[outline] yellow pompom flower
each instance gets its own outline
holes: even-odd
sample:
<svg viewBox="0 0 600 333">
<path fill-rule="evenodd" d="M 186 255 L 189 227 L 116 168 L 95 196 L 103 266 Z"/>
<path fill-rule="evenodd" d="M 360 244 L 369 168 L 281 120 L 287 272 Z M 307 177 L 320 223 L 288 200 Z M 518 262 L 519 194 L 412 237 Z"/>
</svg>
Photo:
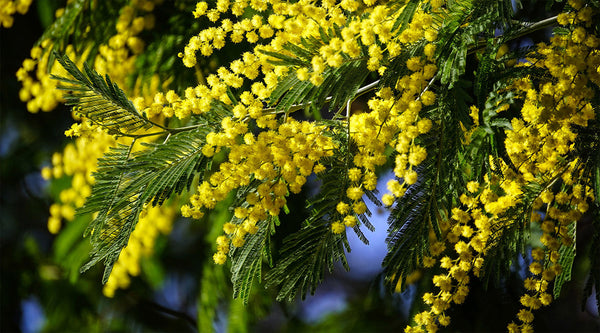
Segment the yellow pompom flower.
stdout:
<svg viewBox="0 0 600 333">
<path fill-rule="evenodd" d="M 227 257 L 224 253 L 220 252 L 218 252 L 213 255 L 213 260 L 215 264 L 222 265 L 226 262 L 227 258 Z"/>
<path fill-rule="evenodd" d="M 343 222 L 346 227 L 353 227 L 357 224 L 357 220 L 355 216 L 351 215 L 347 215 L 344 219 Z"/>
<path fill-rule="evenodd" d="M 362 189 L 359 187 L 351 187 L 347 189 L 346 194 L 349 199 L 356 201 L 361 199 L 364 193 Z"/>
<path fill-rule="evenodd" d="M 336 234 L 340 234 L 345 231 L 345 225 L 342 223 L 338 221 L 336 221 L 331 224 L 331 228 L 332 232 Z"/>
</svg>

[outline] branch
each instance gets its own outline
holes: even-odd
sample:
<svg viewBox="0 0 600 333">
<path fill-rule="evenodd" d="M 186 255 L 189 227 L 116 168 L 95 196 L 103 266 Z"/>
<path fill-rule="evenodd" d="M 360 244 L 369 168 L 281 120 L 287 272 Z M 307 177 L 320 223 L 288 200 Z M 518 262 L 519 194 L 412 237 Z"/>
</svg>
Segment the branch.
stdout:
<svg viewBox="0 0 600 333">
<path fill-rule="evenodd" d="M 557 16 L 553 16 L 553 17 L 548 18 L 538 22 L 533 23 L 527 22 L 521 22 L 521 26 L 522 24 L 524 26 L 523 30 L 518 33 L 518 34 L 514 36 L 514 38 L 518 38 L 539 30 L 555 25 L 557 22 Z"/>
<path fill-rule="evenodd" d="M 506 41 L 509 41 L 520 38 L 534 32 L 557 24 L 557 15 L 538 22 L 533 23 L 529 22 L 519 22 L 524 27 L 514 35 L 506 39 Z M 487 42 L 486 40 L 480 40 L 473 47 L 468 50 L 467 54 L 471 54 L 482 48 L 486 46 Z M 499 36 L 494 39 L 499 39 L 507 36 Z"/>
<path fill-rule="evenodd" d="M 375 88 L 380 82 L 380 80 L 377 80 L 369 84 L 358 89 L 355 96 L 353 97 L 355 98 Z M 297 104 L 293 104 L 290 108 L 288 112 L 294 112 L 303 109 L 313 103 L 310 100 L 309 102 Z M 277 111 L 277 106 L 263 109 L 263 111 L 269 112 L 272 111 Z M 330 96 L 325 99 L 326 103 L 330 101 L 334 97 Z"/>
</svg>

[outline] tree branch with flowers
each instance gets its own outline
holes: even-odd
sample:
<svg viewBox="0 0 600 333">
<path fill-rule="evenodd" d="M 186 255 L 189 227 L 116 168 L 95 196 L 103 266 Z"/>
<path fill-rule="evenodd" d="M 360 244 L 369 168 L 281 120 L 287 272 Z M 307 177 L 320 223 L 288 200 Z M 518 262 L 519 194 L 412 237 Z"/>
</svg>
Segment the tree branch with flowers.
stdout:
<svg viewBox="0 0 600 333">
<path fill-rule="evenodd" d="M 452 324 L 448 309 L 466 301 L 472 279 L 498 282 L 523 255 L 532 258 L 523 285 L 525 292 L 508 331 L 532 331 L 533 312 L 560 296 L 562 286 L 569 280 L 575 255 L 589 255 L 592 268 L 600 264 L 600 124 L 597 119 L 600 78 L 600 28 L 594 23 L 600 15 L 599 1 L 547 2 L 552 15 L 536 23 L 519 16 L 520 1 L 407 1 L 341 0 L 177 2 L 179 7 L 156 1 L 123 1 L 123 6 L 83 0 L 71 2 L 32 55 L 38 77 L 28 76 L 35 67 L 28 63 L 18 75 L 23 84 L 22 96 L 32 111 L 50 108 L 58 101 L 73 105 L 77 121 L 67 134 L 77 137 L 69 159 L 57 157 L 52 169 L 43 170 L 46 178 L 72 177 L 72 185 L 57 205 L 75 209 L 90 222 L 85 233 L 92 243 L 91 260 L 83 266 L 85 270 L 103 261 L 106 296 L 128 286 L 129 276 L 139 274 L 139 253 L 152 248 L 154 238 L 138 233 L 139 228 L 159 229 L 150 234 L 169 233 L 176 211 L 205 225 L 213 242 L 210 262 L 229 267 L 233 296 L 248 303 L 261 283 L 274 291 L 278 302 L 312 294 L 337 262 L 347 269 L 346 252 L 351 250 L 346 234 L 355 233 L 368 244 L 363 230 L 373 230 L 368 201 L 389 210 L 387 252 L 382 264 L 385 284 L 391 294 L 405 289 L 415 271 L 428 270 L 431 288 L 419 296 L 422 304 L 404 331 L 409 332 L 434 331 Z M 110 36 L 99 37 L 89 23 L 92 12 L 120 12 Z M 594 244 L 588 254 L 575 247 L 578 225 L 587 218 L 591 222 Z M 186 25 L 154 27 L 156 6 Z M 214 320 L 219 297 L 208 297 L 199 312 L 205 323 Z M 302 209 L 290 201 L 315 183 L 319 188 Z M 49 221 L 49 230 L 58 233 L 62 220 L 74 219 L 57 208 Z M 306 214 L 297 229 L 284 227 L 291 214 Z M 588 292 L 600 282 L 598 269 L 590 269 Z M 394 173 L 383 194 L 376 187 L 385 173 Z M 208 60 L 223 55 L 220 67 L 203 71 Z M 218 267 L 207 261 L 202 274 L 214 274 Z M 76 168 L 68 164 L 85 157 L 89 166 Z M 538 39 L 523 47 L 523 38 Z M 54 95 L 56 83 L 63 94 Z"/>
</svg>

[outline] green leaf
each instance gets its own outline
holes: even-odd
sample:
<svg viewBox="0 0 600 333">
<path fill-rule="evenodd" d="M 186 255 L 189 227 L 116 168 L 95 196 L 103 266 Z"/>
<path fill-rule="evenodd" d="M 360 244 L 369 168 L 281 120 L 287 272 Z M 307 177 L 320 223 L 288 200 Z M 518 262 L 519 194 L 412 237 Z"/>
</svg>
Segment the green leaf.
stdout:
<svg viewBox="0 0 600 333">
<path fill-rule="evenodd" d="M 75 0 L 67 3 L 61 16 L 55 19 L 53 23 L 47 28 L 36 43 L 36 47 L 47 41 L 51 42 L 48 47 L 44 47 L 44 52 L 50 52 L 47 68 L 49 74 L 55 59 L 55 52 L 64 53 L 68 46 L 72 46 L 74 52 L 78 57 L 85 54 L 88 59 L 93 59 L 98 53 L 99 45 L 106 44 L 109 39 L 116 34 L 115 20 L 105 19 L 109 17 L 117 18 L 122 7 L 129 3 L 123 0 L 107 1 Z M 61 5 L 55 1 L 51 1 L 56 7 Z M 51 18 L 54 19 L 54 9 L 51 13 Z M 50 9 L 45 6 L 45 10 Z"/>
<path fill-rule="evenodd" d="M 439 194 L 437 187 L 440 180 L 435 176 L 436 170 L 436 156 L 431 154 L 433 150 L 428 150 L 428 157 L 416 170 L 418 177 L 417 183 L 409 186 L 404 196 L 398 199 L 388 219 L 389 226 L 387 239 L 388 247 L 388 252 L 384 259 L 383 264 L 387 285 L 393 288 L 408 275 L 421 265 L 423 257 L 429 254 L 429 232 L 432 228 L 438 230 L 438 207 L 436 202 Z"/>
<path fill-rule="evenodd" d="M 94 213 L 112 205 L 115 197 L 123 181 L 122 172 L 130 155 L 132 146 L 127 146 L 119 144 L 115 147 L 110 148 L 109 150 L 102 158 L 98 159 L 97 169 L 94 174 L 95 182 L 92 188 L 92 193 L 87 199 L 83 207 L 79 208 L 76 214 L 81 215 L 90 213 Z M 89 229 L 86 234 L 90 231 Z"/>
<path fill-rule="evenodd" d="M 267 287 L 278 286 L 280 290 L 277 297 L 278 301 L 287 300 L 291 302 L 299 291 L 303 300 L 308 292 L 314 294 L 318 285 L 323 279 L 325 270 L 332 272 L 335 262 L 340 261 L 347 268 L 347 264 L 343 248 L 348 247 L 345 234 L 335 235 L 326 224 L 305 225 L 300 231 L 285 238 L 281 254 L 282 259 L 277 264 L 274 269 L 270 271 L 266 278 L 267 282 Z"/>
<path fill-rule="evenodd" d="M 210 128 L 208 124 L 190 131 L 177 133 L 172 136 L 164 144 L 148 144 L 152 149 L 135 154 L 133 159 L 126 166 L 127 170 L 136 175 L 123 192 L 139 193 L 141 201 L 155 205 L 160 205 L 168 198 L 189 188 L 196 173 L 205 169 L 208 162 L 201 151 Z M 144 188 L 143 192 L 138 190 Z"/>
<path fill-rule="evenodd" d="M 72 30 L 75 25 L 76 20 L 80 18 L 82 13 L 91 1 L 89 0 L 76 0 L 70 2 L 66 7 L 64 13 L 52 23 L 52 25 L 46 29 L 40 38 L 38 44 L 47 39 L 56 40 L 60 40 L 66 37 Z M 48 1 L 44 1 L 45 4 Z M 50 5 L 46 5 L 45 7 Z"/>
<path fill-rule="evenodd" d="M 403 7 L 402 11 L 395 21 L 393 26 L 392 31 L 396 31 L 398 29 L 397 33 L 401 32 L 407 28 L 415 13 L 419 6 L 420 1 L 415 0 L 411 0 Z M 392 6 L 395 6 L 394 10 L 397 10 L 400 4 L 392 2 Z"/>
<path fill-rule="evenodd" d="M 199 127 L 194 130 L 177 133 L 164 144 L 154 145 L 130 157 L 130 150 L 133 145 L 114 148 L 99 161 L 96 176 L 96 183 L 92 188 L 92 194 L 78 213 L 98 212 L 97 216 L 89 225 L 86 234 L 92 233 L 93 256 L 91 261 L 82 268 L 83 272 L 102 259 L 106 262 L 105 278 L 107 278 L 112 266 L 136 225 L 142 208 L 147 204 L 160 205 L 168 198 L 181 193 L 189 187 L 197 173 L 205 169 L 208 161 L 200 152 L 209 127 Z"/>
<path fill-rule="evenodd" d="M 310 64 L 309 62 L 300 58 L 276 52 L 259 49 L 259 52 L 272 57 L 279 60 L 269 60 L 269 64 L 270 63 L 277 66 L 306 66 Z"/>
<path fill-rule="evenodd" d="M 67 57 L 56 56 L 58 61 L 69 73 L 74 79 L 52 75 L 53 78 L 60 81 L 58 88 L 65 91 L 66 104 L 77 106 L 77 111 L 94 123 L 104 128 L 111 134 L 127 135 L 143 129 L 147 130 L 155 126 L 163 129 L 163 127 L 149 120 L 135 109 L 132 102 L 128 100 L 123 91 L 107 76 L 103 78 L 86 64 L 84 66 L 84 72 L 80 71 L 74 63 Z"/>
<path fill-rule="evenodd" d="M 78 210 L 78 214 L 98 213 L 86 230 L 85 235 L 91 234 L 92 258 L 80 271 L 85 271 L 103 259 L 105 264 L 104 283 L 108 279 L 112 266 L 127 243 L 142 210 L 147 204 L 160 205 L 168 198 L 188 189 L 197 173 L 206 168 L 207 162 L 201 151 L 206 135 L 214 126 L 218 126 L 223 115 L 229 112 L 229 108 L 218 103 L 214 103 L 214 112 L 196 117 L 197 125 L 186 128 L 167 129 L 149 120 L 138 112 L 119 87 L 107 76 L 103 78 L 85 65 L 85 72 L 81 72 L 67 56 L 57 59 L 74 78 L 53 77 L 61 81 L 60 88 L 69 92 L 66 94 L 67 104 L 76 105 L 81 113 L 93 122 L 115 134 L 139 137 L 133 132 L 154 127 L 164 129 L 149 135 L 170 133 L 163 144 L 146 144 L 147 148 L 135 154 L 131 153 L 136 141 L 127 146 L 121 145 L 112 149 L 98 161 L 98 169 L 95 174 L 96 182 L 92 188 L 92 193 L 82 208 Z"/>
<path fill-rule="evenodd" d="M 166 273 L 164 268 L 159 259 L 154 256 L 150 256 L 142 259 L 141 262 L 141 268 L 144 276 L 152 288 L 156 289 L 160 287 L 164 280 Z"/>
<path fill-rule="evenodd" d="M 336 110 L 345 106 L 348 100 L 352 100 L 365 80 L 369 72 L 366 67 L 366 61 L 348 61 L 338 68 L 328 68 L 321 74 L 324 80 L 320 86 L 315 86 L 309 81 L 300 81 L 294 72 L 291 73 L 281 81 L 270 96 L 270 104 L 273 109 L 281 110 L 287 113 L 302 109 L 313 109 L 318 114 L 325 104 L 329 104 L 329 110 Z M 319 114 L 316 118 L 320 118 Z"/>
<path fill-rule="evenodd" d="M 72 250 L 78 243 L 82 242 L 82 235 L 87 226 L 87 220 L 89 220 L 89 216 L 79 216 L 75 219 L 67 223 L 56 238 L 53 244 L 54 259 L 58 262 L 62 262 L 74 250 Z M 77 266 L 78 270 L 81 263 Z"/>
<path fill-rule="evenodd" d="M 261 281 L 263 250 L 267 244 L 270 233 L 270 226 L 273 222 L 272 218 L 257 223 L 258 231 L 254 234 L 248 234 L 245 240 L 245 244 L 239 248 L 234 248 L 231 252 L 232 263 L 231 270 L 232 275 L 231 280 L 233 284 L 233 298 L 241 298 L 244 304 L 247 304 L 253 282 L 256 280 Z"/>
<path fill-rule="evenodd" d="M 223 300 L 225 299 L 225 295 L 230 292 L 227 283 L 226 271 L 223 266 L 215 264 L 209 260 L 203 264 L 199 294 L 197 298 L 198 318 L 198 332 L 214 332 L 214 324 L 217 318 L 217 313 Z"/>
<path fill-rule="evenodd" d="M 139 201 L 135 201 L 124 208 L 117 210 L 118 214 L 113 210 L 109 212 L 108 217 L 101 221 L 94 220 L 91 225 L 98 225 L 100 228 L 92 228 L 92 249 L 90 261 L 83 266 L 80 271 L 84 272 L 102 260 L 105 266 L 102 282 L 106 283 L 114 265 L 118 258 L 122 249 L 127 245 L 129 238 L 135 227 L 139 219 L 139 215 L 143 208 L 143 204 Z"/>
<path fill-rule="evenodd" d="M 62 266 L 66 271 L 70 281 L 73 283 L 77 281 L 80 275 L 79 270 L 81 266 L 88 258 L 88 254 L 91 249 L 90 242 L 83 240 L 81 236 L 88 224 L 89 216 L 78 216 L 77 218 L 67 224 L 61 231 L 53 243 L 54 260 Z"/>
<path fill-rule="evenodd" d="M 227 333 L 244 333 L 248 332 L 249 321 L 251 317 L 245 303 L 241 300 L 234 299 L 230 302 L 228 312 L 229 318 L 227 326 Z"/>
<path fill-rule="evenodd" d="M 345 108 L 348 101 L 352 101 L 355 97 L 358 89 L 363 85 L 369 73 L 365 61 L 348 61 L 338 68 L 332 69 L 328 69 L 323 73 L 324 79 L 323 83 L 313 91 L 312 95 L 306 96 L 307 100 L 312 101 L 311 108 L 319 110 L 327 101 L 329 104 L 329 109 L 333 111 Z"/>
<path fill-rule="evenodd" d="M 563 285 L 571 280 L 572 274 L 573 264 L 575 256 L 575 250 L 576 244 L 574 241 L 573 244 L 569 246 L 562 245 L 559 251 L 559 259 L 558 264 L 560 264 L 562 268 L 561 273 L 555 278 L 553 291 L 553 295 L 556 300 L 560 296 L 561 290 Z M 574 234 L 576 225 L 574 222 L 572 225 L 570 234 Z"/>
<path fill-rule="evenodd" d="M 491 228 L 491 236 L 486 247 L 486 257 L 482 271 L 484 272 L 482 280 L 486 286 L 490 280 L 498 282 L 504 277 L 510 274 L 512 264 L 519 254 L 525 253 L 526 249 L 526 240 L 529 236 L 530 232 L 529 227 L 531 223 L 530 218 L 534 200 L 538 198 L 541 193 L 546 187 L 534 182 L 531 182 L 523 188 L 523 193 L 518 203 L 501 215 Z"/>
</svg>

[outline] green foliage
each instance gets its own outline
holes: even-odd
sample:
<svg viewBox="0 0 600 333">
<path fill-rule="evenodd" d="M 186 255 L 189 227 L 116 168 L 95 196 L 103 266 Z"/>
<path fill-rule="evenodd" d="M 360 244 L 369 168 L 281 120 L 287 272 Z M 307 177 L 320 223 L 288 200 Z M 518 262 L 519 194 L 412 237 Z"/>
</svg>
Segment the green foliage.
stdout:
<svg viewBox="0 0 600 333">
<path fill-rule="evenodd" d="M 449 4 L 449 13 L 442 26 L 439 35 L 442 36 L 438 43 L 436 51 L 439 57 L 438 64 L 441 73 L 440 78 L 441 83 L 452 89 L 453 85 L 465 71 L 467 54 L 468 48 L 476 44 L 477 40 L 477 34 L 485 30 L 483 26 L 479 25 L 472 26 L 471 23 L 463 28 L 468 19 L 472 15 L 473 7 L 470 1 L 454 1 Z"/>
<path fill-rule="evenodd" d="M 468 55 L 483 46 L 490 45 L 500 45 L 501 39 L 495 38 L 493 29 L 500 28 L 506 30 L 502 38 L 509 40 L 513 39 L 512 28 L 512 0 L 490 1 L 453 1 L 449 3 L 449 14 L 444 23 L 439 34 L 441 37 L 438 43 L 439 62 L 441 71 L 440 82 L 452 88 L 466 71 Z M 488 67 L 497 49 L 492 47 L 492 52 L 485 53 L 487 58 L 481 59 L 477 75 L 474 79 L 476 83 L 476 94 L 478 84 L 487 82 L 488 76 L 484 68 Z"/>
<path fill-rule="evenodd" d="M 563 270 L 556 276 L 553 289 L 553 296 L 555 299 L 559 297 L 563 286 L 567 282 L 571 281 L 573 265 L 575 257 L 576 250 L 575 241 L 571 246 L 567 246 L 563 245 L 559 250 L 560 257 L 559 262 Z M 570 235 L 574 237 L 575 229 L 575 223 L 571 227 Z"/>
<path fill-rule="evenodd" d="M 209 127 L 199 127 L 195 129 L 175 134 L 162 145 L 152 145 L 147 149 L 132 155 L 130 151 L 134 144 L 113 149 L 100 161 L 92 194 L 79 213 L 100 212 L 87 229 L 92 235 L 92 243 L 94 247 L 92 260 L 81 269 L 86 270 L 100 260 L 105 260 L 106 270 L 104 281 L 106 281 L 112 265 L 125 245 L 137 221 L 142 208 L 147 204 L 160 205 L 168 198 L 182 193 L 187 190 L 195 177 L 206 168 L 207 161 L 201 153 L 201 147 Z"/>
<path fill-rule="evenodd" d="M 419 1 L 412 0 L 405 4 L 393 1 L 388 5 L 392 8 L 397 10 L 399 6 L 404 5 L 406 6 L 404 8 L 394 23 L 393 30 L 397 30 L 401 32 L 407 28 L 419 5 Z"/>
<path fill-rule="evenodd" d="M 210 129 L 208 124 L 203 125 L 185 132 L 180 132 L 168 137 L 163 144 L 147 144 L 147 149 L 135 154 L 126 167 L 135 175 L 131 182 L 123 191 L 132 193 L 144 187 L 145 190 L 138 192 L 140 196 L 138 200 L 156 205 L 160 205 L 168 198 L 174 194 L 178 194 L 190 189 L 194 177 L 204 171 L 209 161 L 201 154 L 201 148 Z"/>
<path fill-rule="evenodd" d="M 200 291 L 198 297 L 198 332 L 209 332 L 214 330 L 214 322 L 216 321 L 217 313 L 222 305 L 222 300 L 226 298 L 226 294 L 230 292 L 226 285 L 227 279 L 224 268 L 221 266 L 215 265 L 211 262 L 205 262 L 202 271 L 202 277 L 200 281 Z"/>
<path fill-rule="evenodd" d="M 88 225 L 89 220 L 89 216 L 80 216 L 66 226 L 54 242 L 53 254 L 56 262 L 61 263 L 62 268 L 66 271 L 70 282 L 74 283 L 80 279 L 81 274 L 79 269 L 89 258 L 89 254 L 91 249 L 90 242 L 83 240 L 81 237 Z"/>
<path fill-rule="evenodd" d="M 59 62 L 69 73 L 73 79 L 53 75 L 53 78 L 61 82 L 58 88 L 67 92 L 65 96 L 66 104 L 77 106 L 77 110 L 84 116 L 89 119 L 95 124 L 104 127 L 109 133 L 127 136 L 141 129 L 149 129 L 154 126 L 163 127 L 152 122 L 136 110 L 131 101 L 127 99 L 124 93 L 107 75 L 103 78 L 85 63 L 85 73 L 80 71 L 77 67 L 67 56 L 57 57 Z"/>
<path fill-rule="evenodd" d="M 324 222 L 317 225 L 309 224 L 296 233 L 286 238 L 284 246 L 281 250 L 281 259 L 277 264 L 274 269 L 270 271 L 266 278 L 268 287 L 273 286 L 279 286 L 279 293 L 276 300 L 293 300 L 299 291 L 303 299 L 309 291 L 313 295 L 317 287 L 323 279 L 325 270 L 332 272 L 335 262 L 341 261 L 348 270 L 344 250 L 349 248 L 345 235 L 333 234 Z"/>
<path fill-rule="evenodd" d="M 506 75 L 506 68 L 503 62 L 483 56 L 478 67 L 473 90 L 479 110 L 479 126 L 471 136 L 471 142 L 467 149 L 468 153 L 469 165 L 476 166 L 483 166 L 483 168 L 474 167 L 472 171 L 475 180 L 481 181 L 483 175 L 495 173 L 501 176 L 501 160 L 514 170 L 517 170 L 506 151 L 504 143 L 506 137 L 505 130 L 512 130 L 511 119 L 515 116 L 514 107 L 516 100 L 514 93 L 507 89 L 515 77 Z M 492 54 L 496 54 L 498 46 L 491 46 Z M 510 109 L 502 108 L 509 105 Z M 491 161 L 488 156 L 492 157 Z"/>
<path fill-rule="evenodd" d="M 69 58 L 63 57 L 58 60 L 74 78 L 54 77 L 64 83 L 60 88 L 68 91 L 66 98 L 68 104 L 78 106 L 84 116 L 113 133 L 137 138 L 134 132 L 140 129 L 148 129 L 155 126 L 165 130 L 154 135 L 163 133 L 167 135 L 163 144 L 145 144 L 146 148 L 139 152 L 132 153 L 136 139 L 128 146 L 121 145 L 110 150 L 98 163 L 98 169 L 95 175 L 96 181 L 90 196 L 78 214 L 98 213 L 87 229 L 85 235 L 92 235 L 92 260 L 82 267 L 83 272 L 103 259 L 106 267 L 103 282 L 107 280 L 113 265 L 129 238 L 137 223 L 139 215 L 146 204 L 159 205 L 169 198 L 188 190 L 194 178 L 206 169 L 208 161 L 201 152 L 206 135 L 214 124 L 218 124 L 219 111 L 207 117 L 197 117 L 198 125 L 186 128 L 167 129 L 149 120 L 138 112 L 119 87 L 106 76 L 104 79 L 87 66 L 83 74 Z"/>
<path fill-rule="evenodd" d="M 255 234 L 247 236 L 244 246 L 240 248 L 234 248 L 232 251 L 231 279 L 233 286 L 233 297 L 241 299 L 246 305 L 250 296 L 251 287 L 256 280 L 260 281 L 262 277 L 262 273 L 263 255 L 271 249 L 268 249 L 270 236 L 275 232 L 275 224 L 278 224 L 276 217 L 271 217 L 266 220 L 261 221 L 257 224 L 258 230 Z"/>
<path fill-rule="evenodd" d="M 526 252 L 527 243 L 530 233 L 530 215 L 532 211 L 533 202 L 540 194 L 543 191 L 544 187 L 536 183 L 530 183 L 523 190 L 523 194 L 518 204 L 511 208 L 501 215 L 497 222 L 492 227 L 492 236 L 488 242 L 487 247 L 486 258 L 482 271 L 486 273 L 483 278 L 484 285 L 487 286 L 490 281 L 499 284 L 502 278 L 508 276 L 515 261 L 519 255 L 524 256 Z"/>
<path fill-rule="evenodd" d="M 85 271 L 103 259 L 106 269 L 103 278 L 103 284 L 107 281 L 113 265 L 117 260 L 121 250 L 125 247 L 141 212 L 142 206 L 139 201 L 130 202 L 127 198 L 117 206 L 119 193 L 125 187 L 128 180 L 126 174 L 122 171 L 130 155 L 132 146 L 120 146 L 109 151 L 104 158 L 98 160 L 98 170 L 96 176 L 96 183 L 93 188 L 93 194 L 78 214 L 82 214 L 99 211 L 98 215 L 90 224 L 83 236 L 92 235 L 91 243 L 93 247 L 90 261 L 82 267 L 81 272 Z"/>
<path fill-rule="evenodd" d="M 199 80 L 198 76 L 202 75 L 186 69 L 177 55 L 193 35 L 205 23 L 196 19 L 190 14 L 194 9 L 196 1 L 190 0 L 176 0 L 156 5 L 155 12 L 159 13 L 159 19 L 164 18 L 167 22 L 158 25 L 149 32 L 142 32 L 142 38 L 148 42 L 143 53 L 137 55 L 135 61 L 136 71 L 128 79 L 127 84 L 128 88 L 134 88 L 137 81 L 141 82 L 142 87 L 146 87 L 151 84 L 153 76 L 157 75 L 162 82 L 167 81 L 170 88 L 175 89 L 178 93 L 191 82 L 195 82 Z M 175 78 L 171 75 L 175 72 L 179 73 Z M 145 38 L 149 33 L 153 38 Z"/>
<path fill-rule="evenodd" d="M 490 154 L 493 158 L 493 171 L 500 172 L 500 158 L 514 170 L 517 170 L 507 153 L 504 143 L 506 136 L 504 131 L 512 129 L 510 114 L 503 117 L 498 115 L 497 110 L 504 105 L 512 105 L 514 102 L 513 97 L 514 97 L 513 93 L 509 92 L 497 95 L 495 92 L 491 92 L 485 104 L 485 107 L 482 111 L 481 128 L 488 135 L 489 151 Z"/>
</svg>

